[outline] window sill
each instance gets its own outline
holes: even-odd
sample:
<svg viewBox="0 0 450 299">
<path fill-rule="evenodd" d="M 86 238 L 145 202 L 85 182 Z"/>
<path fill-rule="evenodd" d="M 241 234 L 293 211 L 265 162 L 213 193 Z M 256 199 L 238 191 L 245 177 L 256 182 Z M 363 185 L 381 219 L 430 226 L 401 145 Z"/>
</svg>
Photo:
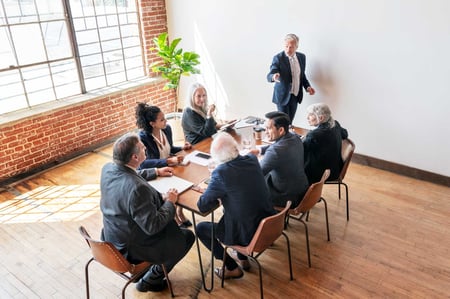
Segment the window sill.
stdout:
<svg viewBox="0 0 450 299">
<path fill-rule="evenodd" d="M 95 90 L 82 95 L 78 95 L 34 106 L 32 108 L 20 110 L 3 114 L 0 115 L 0 127 L 4 125 L 9 125 L 27 118 L 36 116 L 43 114 L 75 104 L 80 103 L 108 95 L 113 95 L 114 93 L 118 93 L 143 85 L 157 82 L 163 80 L 161 77 L 154 78 L 145 77 L 137 79 L 119 84 Z"/>
</svg>

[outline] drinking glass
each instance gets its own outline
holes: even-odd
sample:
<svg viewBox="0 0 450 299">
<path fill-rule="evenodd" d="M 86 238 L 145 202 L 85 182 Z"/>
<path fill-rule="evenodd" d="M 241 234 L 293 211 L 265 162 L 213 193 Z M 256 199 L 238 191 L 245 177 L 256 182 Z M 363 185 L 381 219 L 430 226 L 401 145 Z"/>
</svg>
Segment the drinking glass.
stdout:
<svg viewBox="0 0 450 299">
<path fill-rule="evenodd" d="M 210 177 L 213 171 L 216 167 L 216 165 L 215 161 L 211 160 L 211 162 L 210 160 L 207 166 L 208 168 L 209 173 L 210 171 Z"/>
<path fill-rule="evenodd" d="M 244 150 L 248 150 L 247 151 L 251 149 L 252 144 L 252 140 L 250 138 L 246 137 L 245 136 L 242 140 L 242 145 Z"/>
</svg>

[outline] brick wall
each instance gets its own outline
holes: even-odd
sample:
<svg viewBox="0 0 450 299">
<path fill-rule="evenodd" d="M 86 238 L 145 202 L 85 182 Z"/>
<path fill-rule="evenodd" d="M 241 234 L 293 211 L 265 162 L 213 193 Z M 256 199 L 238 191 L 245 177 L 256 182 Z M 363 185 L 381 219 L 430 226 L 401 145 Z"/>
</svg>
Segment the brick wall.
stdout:
<svg viewBox="0 0 450 299">
<path fill-rule="evenodd" d="M 162 91 L 165 81 L 155 80 L 157 81 L 134 88 L 106 95 L 87 101 L 31 117 L 9 124 L 5 124 L 0 127 L 0 184 L 7 183 L 49 167 L 81 154 L 112 141 L 119 136 L 126 132 L 136 128 L 134 110 L 137 102 L 145 101 L 158 106 L 165 112 L 173 111 L 174 107 L 173 101 L 175 94 L 174 90 Z M 158 58 L 154 54 L 149 52 L 151 41 L 154 37 L 167 30 L 167 20 L 164 0 L 141 0 L 140 5 L 141 21 L 143 36 L 143 48 L 147 71 L 149 65 Z"/>
</svg>

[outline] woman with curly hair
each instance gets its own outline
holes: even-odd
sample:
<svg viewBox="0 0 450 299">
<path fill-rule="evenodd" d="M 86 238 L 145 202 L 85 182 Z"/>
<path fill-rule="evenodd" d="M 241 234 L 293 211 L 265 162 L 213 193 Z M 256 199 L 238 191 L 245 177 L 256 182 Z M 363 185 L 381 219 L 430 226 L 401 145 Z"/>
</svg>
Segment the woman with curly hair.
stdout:
<svg viewBox="0 0 450 299">
<path fill-rule="evenodd" d="M 181 147 L 173 145 L 172 129 L 165 118 L 164 114 L 159 107 L 149 105 L 145 103 L 138 103 L 136 110 L 136 126 L 140 129 L 139 136 L 146 149 L 146 158 L 139 167 L 139 169 L 150 168 L 157 168 L 169 166 L 175 166 L 183 162 L 184 156 L 175 154 L 182 150 L 186 150 L 192 148 L 191 144 L 187 142 Z M 184 226 L 192 226 L 191 222 L 186 218 L 181 207 L 177 207 L 176 219 L 179 225 Z"/>
</svg>

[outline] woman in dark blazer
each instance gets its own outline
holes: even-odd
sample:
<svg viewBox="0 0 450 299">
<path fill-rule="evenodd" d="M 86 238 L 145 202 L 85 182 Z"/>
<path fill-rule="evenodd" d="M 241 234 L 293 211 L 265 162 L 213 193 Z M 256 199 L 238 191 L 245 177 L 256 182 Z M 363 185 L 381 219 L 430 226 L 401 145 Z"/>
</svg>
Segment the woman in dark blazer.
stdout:
<svg viewBox="0 0 450 299">
<path fill-rule="evenodd" d="M 154 168 L 177 165 L 183 161 L 184 157 L 181 155 L 174 155 L 179 151 L 191 148 L 191 144 L 186 142 L 183 147 L 178 147 L 173 145 L 172 135 L 172 131 L 159 107 L 147 105 L 146 103 L 138 103 L 136 110 L 136 124 L 140 130 L 139 135 L 141 142 L 145 145 L 146 151 L 146 159 L 140 164 L 139 169 Z M 185 216 L 181 207 L 178 205 L 177 210 L 176 219 L 179 224 L 186 227 L 193 225 Z"/>
<path fill-rule="evenodd" d="M 207 93 L 205 87 L 199 83 L 195 83 L 190 86 L 189 96 L 187 106 L 183 111 L 182 120 L 182 127 L 186 140 L 192 144 L 195 144 L 215 134 L 220 127 L 214 118 L 213 114 L 216 108 L 214 104 L 210 105 L 208 103 Z"/>
<path fill-rule="evenodd" d="M 257 158 L 253 155 L 239 156 L 238 145 L 231 135 L 222 131 L 213 141 L 211 147 L 211 155 L 219 164 L 213 171 L 207 188 L 200 198 L 197 204 L 200 211 L 205 212 L 212 209 L 221 203 L 224 209 L 224 214 L 218 223 L 202 222 L 197 225 L 197 233 L 199 238 L 205 246 L 211 250 L 211 226 L 214 226 L 216 238 L 225 244 L 234 245 L 248 245 L 252 238 L 261 220 L 266 217 L 275 214 L 268 190 Z M 221 268 L 216 268 L 215 272 L 219 277 L 232 278 L 242 277 L 243 273 L 234 259 L 226 257 L 225 274 L 221 273 Z M 216 259 L 223 260 L 224 249 L 216 239 L 212 249 Z M 248 270 L 249 264 L 246 257 L 238 254 L 238 258 L 241 262 L 241 267 Z"/>
<path fill-rule="evenodd" d="M 331 112 L 328 106 L 322 103 L 311 104 L 307 109 L 307 118 L 310 125 L 317 127 L 307 134 L 303 141 L 305 162 L 305 171 L 310 184 L 320 181 L 325 169 L 330 169 L 330 175 L 328 180 L 335 180 L 339 175 L 343 165 L 341 154 L 342 140 L 347 138 L 348 134 L 347 130 L 341 127 L 340 124 L 331 117 Z"/>
<path fill-rule="evenodd" d="M 189 149 L 191 148 L 190 142 L 186 142 L 183 147 L 174 146 L 173 143 L 172 130 L 160 108 L 156 106 L 151 106 L 145 103 L 138 103 L 136 110 L 136 126 L 140 129 L 139 136 L 146 147 L 146 158 L 139 168 L 139 169 L 150 168 L 156 168 L 174 165 L 176 165 L 184 160 L 182 155 L 175 156 L 176 153 L 182 150 Z"/>
</svg>

